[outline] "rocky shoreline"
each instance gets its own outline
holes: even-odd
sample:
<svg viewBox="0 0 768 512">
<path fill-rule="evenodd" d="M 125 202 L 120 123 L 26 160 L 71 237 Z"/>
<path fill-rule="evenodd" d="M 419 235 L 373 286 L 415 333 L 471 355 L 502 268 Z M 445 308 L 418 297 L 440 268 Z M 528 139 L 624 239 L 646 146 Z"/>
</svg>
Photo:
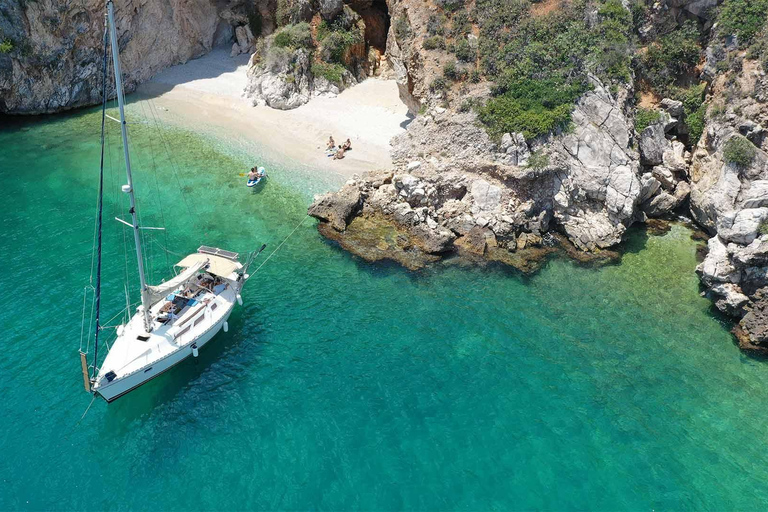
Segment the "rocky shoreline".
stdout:
<svg viewBox="0 0 768 512">
<path fill-rule="evenodd" d="M 320 220 L 319 233 L 367 260 L 391 259 L 410 269 L 419 268 L 450 254 L 488 261 L 500 261 L 525 272 L 535 271 L 548 254 L 560 249 L 576 259 L 612 260 L 620 254 L 615 250 L 629 226 L 684 215 L 708 234 L 707 255 L 697 269 L 705 293 L 719 310 L 738 321 L 733 331 L 741 349 L 752 354 L 768 355 L 768 156 L 764 125 L 768 126 L 768 79 L 764 70 L 752 68 L 727 84 L 724 76 L 713 81 L 708 88 L 710 111 L 702 138 L 690 151 L 683 142 L 688 129 L 681 102 L 664 98 L 659 118 L 638 134 L 633 128 L 629 89 L 610 92 L 594 77 L 591 90 L 576 103 L 571 130 L 527 143 L 521 134 L 506 134 L 498 144 L 490 139 L 473 115 L 433 105 L 413 121 L 405 134 L 392 140 L 395 169 L 362 175 L 346 183 L 340 191 L 316 198 L 308 213 Z M 729 161 L 728 147 L 746 139 L 751 158 L 744 162 Z M 733 83 L 754 93 L 733 95 Z"/>
</svg>

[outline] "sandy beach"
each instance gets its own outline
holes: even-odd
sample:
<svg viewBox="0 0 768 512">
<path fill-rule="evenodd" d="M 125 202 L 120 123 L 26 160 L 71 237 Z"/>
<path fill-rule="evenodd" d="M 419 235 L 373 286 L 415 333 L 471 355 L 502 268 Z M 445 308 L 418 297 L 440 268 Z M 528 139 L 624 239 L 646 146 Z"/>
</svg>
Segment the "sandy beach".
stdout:
<svg viewBox="0 0 768 512">
<path fill-rule="evenodd" d="M 389 139 L 403 131 L 409 120 L 406 106 L 399 100 L 396 82 L 389 80 L 369 79 L 343 92 L 335 98 L 314 98 L 307 104 L 293 110 L 283 111 L 261 106 L 253 106 L 251 100 L 241 95 L 246 83 L 247 55 L 230 58 L 228 50 L 216 49 L 208 55 L 164 71 L 137 89 L 140 97 L 151 98 L 162 120 L 197 130 L 212 132 L 219 136 L 248 139 L 270 151 L 312 168 L 336 173 L 345 176 L 391 166 Z M 338 144 L 350 137 L 353 148 L 342 161 L 329 158 L 324 151 L 329 135 L 333 135 Z"/>
</svg>

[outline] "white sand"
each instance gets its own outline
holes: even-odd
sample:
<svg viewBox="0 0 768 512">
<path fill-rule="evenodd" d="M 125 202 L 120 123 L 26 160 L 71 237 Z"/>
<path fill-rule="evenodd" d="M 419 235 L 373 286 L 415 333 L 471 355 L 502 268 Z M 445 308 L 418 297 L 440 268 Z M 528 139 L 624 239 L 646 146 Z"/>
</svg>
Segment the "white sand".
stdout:
<svg viewBox="0 0 768 512">
<path fill-rule="evenodd" d="M 234 138 L 245 137 L 272 151 L 315 169 L 334 172 L 345 176 L 370 170 L 386 168 L 391 165 L 389 140 L 402 131 L 409 120 L 406 106 L 399 99 L 396 84 L 392 81 L 369 79 L 334 98 L 314 98 L 307 104 L 289 111 L 281 111 L 266 107 L 253 107 L 251 101 L 241 96 L 246 83 L 247 56 L 230 58 L 227 50 L 217 49 L 208 55 L 162 72 L 139 88 L 140 95 L 151 98 L 164 120 L 198 130 L 212 131 L 216 134 Z M 333 135 L 338 145 L 350 137 L 353 148 L 343 160 L 334 160 L 326 156 L 324 151 L 329 135 Z"/>
</svg>

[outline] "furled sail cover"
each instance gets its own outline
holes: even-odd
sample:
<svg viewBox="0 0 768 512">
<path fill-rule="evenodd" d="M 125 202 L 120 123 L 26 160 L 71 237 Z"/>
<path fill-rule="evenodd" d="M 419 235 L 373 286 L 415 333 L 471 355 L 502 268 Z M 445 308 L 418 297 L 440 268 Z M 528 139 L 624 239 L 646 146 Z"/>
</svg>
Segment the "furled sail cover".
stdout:
<svg viewBox="0 0 768 512">
<path fill-rule="evenodd" d="M 156 303 L 163 298 L 193 277 L 200 269 L 204 267 L 207 262 L 206 260 L 202 260 L 196 262 L 171 279 L 156 286 L 148 286 L 147 297 L 148 295 L 148 303 L 151 305 Z"/>
</svg>

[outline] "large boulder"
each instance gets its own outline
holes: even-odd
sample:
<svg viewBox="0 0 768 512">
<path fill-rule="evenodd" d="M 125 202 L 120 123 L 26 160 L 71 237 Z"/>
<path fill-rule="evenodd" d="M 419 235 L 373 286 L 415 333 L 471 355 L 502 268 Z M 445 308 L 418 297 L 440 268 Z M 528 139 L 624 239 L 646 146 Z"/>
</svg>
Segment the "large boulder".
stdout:
<svg viewBox="0 0 768 512">
<path fill-rule="evenodd" d="M 572 114 L 573 129 L 554 142 L 551 167 L 556 168 L 557 172 L 550 181 L 554 219 L 562 226 L 569 239 L 578 247 L 585 250 L 606 248 L 619 243 L 627 227 L 635 220 L 640 197 L 647 194 L 657 185 L 648 178 L 641 180 L 639 170 L 637 153 L 631 148 L 629 123 L 620 107 L 626 98 L 612 96 L 599 81 L 593 80 L 594 89 L 586 94 L 578 101 Z"/>
<path fill-rule="evenodd" d="M 696 270 L 704 284 L 711 287 L 718 283 L 739 283 L 741 277 L 740 273 L 731 262 L 728 249 L 719 236 L 714 236 L 708 240 L 708 252 L 703 262 L 697 266 Z"/>
<path fill-rule="evenodd" d="M 756 296 L 756 300 L 750 311 L 744 316 L 734 331 L 739 342 L 740 347 L 745 350 L 757 352 L 763 354 L 768 353 L 768 287 L 757 292 Z"/>
<path fill-rule="evenodd" d="M 642 132 L 640 136 L 639 146 L 640 150 L 640 160 L 643 165 L 649 166 L 653 166 L 662 164 L 665 150 L 667 150 L 670 144 L 665 135 L 665 130 L 663 124 L 659 123 L 655 123 L 645 128 Z"/>
<path fill-rule="evenodd" d="M 321 16 L 327 21 L 331 21 L 342 12 L 344 5 L 343 0 L 318 0 L 318 6 Z"/>
<path fill-rule="evenodd" d="M 361 194 L 359 188 L 353 183 L 348 183 L 339 192 L 326 194 L 315 199 L 308 211 L 309 215 L 327 223 L 337 231 L 344 231 L 352 217 L 358 212 L 361 206 Z"/>
</svg>

